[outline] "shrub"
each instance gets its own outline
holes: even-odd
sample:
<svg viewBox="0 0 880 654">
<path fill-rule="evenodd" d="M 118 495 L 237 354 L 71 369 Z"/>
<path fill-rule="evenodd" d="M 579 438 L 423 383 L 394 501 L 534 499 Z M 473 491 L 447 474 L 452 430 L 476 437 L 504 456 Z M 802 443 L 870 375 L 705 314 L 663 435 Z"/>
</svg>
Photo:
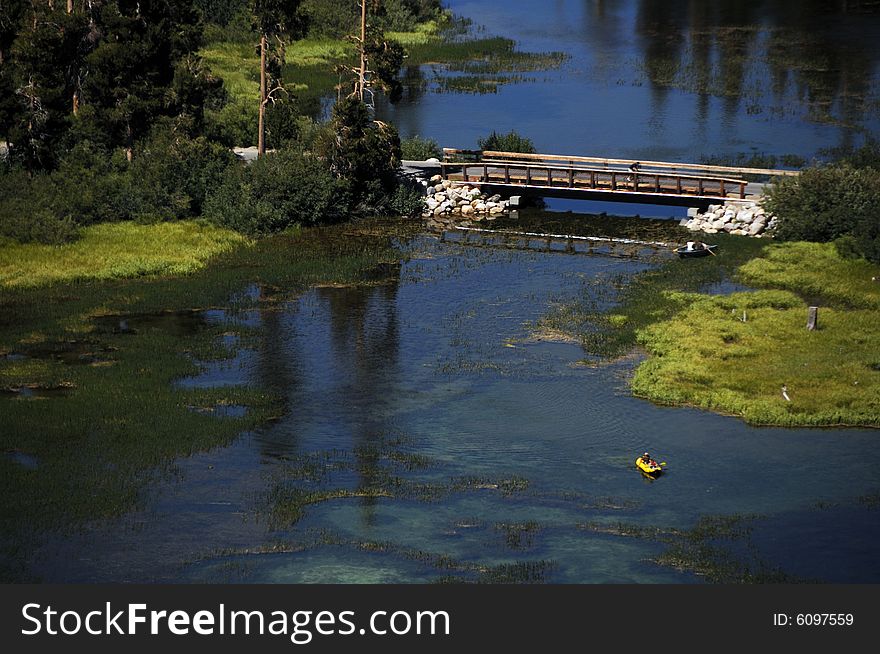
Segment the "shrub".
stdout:
<svg viewBox="0 0 880 654">
<path fill-rule="evenodd" d="M 57 194 L 52 179 L 48 174 L 36 174 L 31 178 L 23 170 L 4 168 L 0 174 L 0 196 L 4 197 L 0 205 L 0 235 L 23 243 L 36 242 L 55 245 L 74 240 L 77 235 L 77 226 L 71 219 L 57 215 L 52 205 Z"/>
<path fill-rule="evenodd" d="M 829 242 L 848 236 L 853 238 L 841 242 L 842 251 L 857 252 L 873 261 L 880 261 L 880 230 L 878 226 L 877 213 L 880 206 L 880 172 L 872 168 L 855 168 L 845 163 L 808 169 L 799 176 L 774 181 L 767 193 L 766 205 L 769 211 L 777 215 L 780 221 L 776 237 L 786 240 L 802 240 L 820 242 Z"/>
<path fill-rule="evenodd" d="M 344 216 L 347 204 L 346 186 L 335 178 L 318 159 L 296 150 L 285 150 L 268 154 L 249 165 L 239 164 L 230 167 L 226 172 L 224 178 L 207 200 L 204 214 L 217 224 L 251 235 L 263 235 L 282 231 L 296 225 L 311 225 L 339 220 Z"/>
<path fill-rule="evenodd" d="M 393 31 L 413 31 L 420 22 L 438 18 L 442 10 L 439 0 L 383 0 L 383 15 L 379 16 L 382 28 Z"/>
<path fill-rule="evenodd" d="M 401 158 L 405 160 L 425 160 L 431 158 L 439 158 L 441 155 L 441 149 L 435 140 L 420 137 L 416 135 L 405 139 L 401 139 Z"/>
<path fill-rule="evenodd" d="M 309 35 L 315 37 L 325 37 L 340 38 L 354 32 L 359 23 L 360 14 L 357 3 L 341 3 L 336 0 L 303 0 L 302 6 L 309 23 Z"/>
<path fill-rule="evenodd" d="M 221 183 L 225 171 L 236 158 L 226 147 L 209 141 L 203 137 L 193 138 L 185 132 L 172 126 L 159 126 L 153 130 L 148 140 L 139 147 L 131 164 L 126 191 L 127 206 L 124 212 L 130 217 L 147 221 L 185 218 L 199 215 L 209 192 Z"/>
<path fill-rule="evenodd" d="M 122 152 L 112 153 L 103 146 L 84 140 L 71 149 L 60 162 L 59 169 L 51 175 L 53 184 L 51 206 L 56 215 L 74 222 L 82 226 L 97 223 L 127 219 L 129 214 L 125 209 L 125 197 L 129 183 L 127 162 Z"/>
<path fill-rule="evenodd" d="M 532 154 L 536 152 L 534 144 L 529 138 L 524 137 L 513 131 L 506 134 L 500 134 L 494 131 L 489 136 L 478 140 L 478 146 L 480 150 L 485 150 L 522 153 Z"/>
<path fill-rule="evenodd" d="M 279 149 L 293 146 L 299 137 L 300 125 L 298 108 L 294 99 L 286 99 L 269 105 L 266 112 L 267 130 L 266 139 L 268 148 Z"/>
<path fill-rule="evenodd" d="M 205 114 L 205 133 L 208 138 L 221 143 L 229 147 L 246 147 L 256 145 L 258 130 L 258 108 L 256 102 L 245 102 L 234 100 L 218 111 L 207 110 Z"/>
<path fill-rule="evenodd" d="M 423 207 L 424 189 L 420 183 L 414 180 L 409 179 L 405 179 L 400 181 L 397 187 L 391 196 L 389 203 L 389 209 L 392 214 L 402 216 L 413 216 L 421 212 Z"/>
</svg>

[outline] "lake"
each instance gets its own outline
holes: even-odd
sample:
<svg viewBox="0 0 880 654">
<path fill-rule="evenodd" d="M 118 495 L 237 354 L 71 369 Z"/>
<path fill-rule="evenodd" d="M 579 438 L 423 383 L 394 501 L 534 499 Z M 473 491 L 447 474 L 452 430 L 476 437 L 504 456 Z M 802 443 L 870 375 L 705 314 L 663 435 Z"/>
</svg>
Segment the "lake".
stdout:
<svg viewBox="0 0 880 654">
<path fill-rule="evenodd" d="M 694 409 L 660 407 L 630 396 L 626 380 L 639 356 L 594 366 L 578 344 L 536 338 L 533 325 L 555 305 L 596 288 L 593 280 L 641 271 L 670 255 L 647 248 L 631 256 L 572 254 L 475 247 L 427 235 L 400 239 L 404 263 L 388 282 L 365 287 L 322 287 L 263 309 L 207 311 L 206 323 L 258 327 L 259 341 L 237 349 L 236 357 L 202 364 L 202 373 L 176 382 L 186 388 L 249 383 L 273 390 L 283 398 L 285 416 L 227 446 L 178 460 L 167 478 L 151 485 L 144 508 L 115 521 L 49 540 L 37 554 L 35 570 L 45 581 L 414 582 L 464 580 L 594 583 L 699 583 L 711 562 L 687 561 L 676 567 L 669 557 L 687 545 L 689 530 L 698 527 L 695 543 L 710 544 L 758 574 L 786 574 L 786 578 L 846 582 L 880 581 L 875 542 L 880 533 L 877 516 L 876 430 L 756 429 L 737 419 Z M 669 466 L 658 480 L 645 479 L 634 467 L 634 458 L 647 449 Z M 643 221 L 657 232 L 663 223 Z M 258 297 L 259 286 L 244 290 Z"/>
<path fill-rule="evenodd" d="M 381 284 L 320 287 L 254 308 L 218 307 L 199 315 L 199 324 L 253 326 L 258 336 L 236 346 L 234 358 L 200 363 L 200 374 L 175 382 L 185 389 L 244 384 L 271 390 L 283 399 L 283 416 L 225 446 L 180 459 L 150 486 L 138 509 L 117 519 L 46 538 L 30 562 L 30 572 L 46 582 L 358 582 L 504 581 L 578 583 L 699 583 L 705 580 L 880 582 L 876 430 L 755 428 L 740 420 L 690 408 L 660 407 L 631 396 L 626 382 L 641 355 L 597 365 L 577 343 L 542 339 L 532 327 L 555 306 L 597 289 L 596 280 L 637 274 L 670 255 L 656 250 L 578 254 L 478 247 L 423 235 L 398 237 L 402 263 Z M 450 147 L 475 148 L 477 137 L 512 129 L 532 138 L 540 152 L 679 161 L 726 158 L 795 155 L 808 159 L 857 144 L 878 129 L 877 67 L 880 24 L 876 15 L 825 13 L 821 2 L 602 0 L 535 2 L 454 0 L 447 5 L 493 34 L 512 37 L 524 51 L 566 53 L 560 68 L 527 73 L 483 94 L 439 92 L 436 82 L 395 106 L 379 102 L 377 114 L 397 124 L 403 136 L 422 135 Z M 669 216 L 681 211 L 553 201 L 548 208 Z M 675 223 L 628 219 L 629 235 L 650 240 L 675 235 Z M 634 458 L 646 450 L 669 465 L 659 480 L 646 479 L 634 467 Z M 535 212 L 529 226 L 581 223 L 592 220 L 579 215 Z M 415 71 L 424 81 L 451 74 L 438 64 Z M 217 421 L 247 410 L 231 405 L 216 413 Z M 259 298 L 268 290 L 254 285 L 238 291 Z M 728 281 L 711 292 L 739 290 Z"/>
</svg>

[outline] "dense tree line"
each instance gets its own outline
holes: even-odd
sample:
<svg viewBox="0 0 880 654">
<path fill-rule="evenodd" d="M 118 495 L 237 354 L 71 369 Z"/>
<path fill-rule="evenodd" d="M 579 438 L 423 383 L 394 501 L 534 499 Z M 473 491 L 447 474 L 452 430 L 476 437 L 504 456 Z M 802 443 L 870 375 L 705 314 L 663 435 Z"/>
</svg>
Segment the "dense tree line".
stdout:
<svg viewBox="0 0 880 654">
<path fill-rule="evenodd" d="M 356 93 L 338 103 L 331 122 L 302 129 L 293 96 L 285 89 L 282 77 L 285 44 L 306 34 L 356 34 L 360 10 L 358 4 L 313 0 L 0 0 L 0 133 L 8 150 L 0 176 L 0 236 L 56 243 L 74 238 L 78 226 L 109 220 L 164 220 L 204 215 L 242 231 L 260 235 L 296 224 L 313 224 L 359 213 L 394 210 L 408 211 L 414 200 L 412 191 L 400 187 L 396 173 L 400 158 L 400 141 L 393 126 L 375 122 Z M 258 109 L 260 152 L 267 123 L 285 151 L 246 169 L 206 126 L 206 110 L 221 108 L 227 100 L 222 80 L 212 74 L 198 55 L 207 28 L 237 28 L 241 38 L 254 44 L 260 56 L 260 95 L 252 100 Z M 382 29 L 431 17 L 440 9 L 435 0 L 366 0 L 371 18 L 363 48 L 370 61 L 375 87 L 394 95 L 403 50 L 384 38 Z"/>
<path fill-rule="evenodd" d="M 84 139 L 108 148 L 124 147 L 130 157 L 134 143 L 145 136 L 153 124 L 164 116 L 190 122 L 190 129 L 199 131 L 205 106 L 222 98 L 222 81 L 211 76 L 195 55 L 201 44 L 200 15 L 187 0 L 40 0 L 3 3 L 2 30 L 4 99 L 0 127 L 7 140 L 11 159 L 31 171 L 55 168 L 65 152 Z"/>
</svg>

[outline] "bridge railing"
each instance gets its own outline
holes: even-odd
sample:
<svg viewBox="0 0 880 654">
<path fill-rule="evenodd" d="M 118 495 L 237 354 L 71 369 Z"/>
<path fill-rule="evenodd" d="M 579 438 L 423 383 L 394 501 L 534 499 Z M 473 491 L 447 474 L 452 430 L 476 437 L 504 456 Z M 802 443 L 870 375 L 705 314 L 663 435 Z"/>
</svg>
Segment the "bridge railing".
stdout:
<svg viewBox="0 0 880 654">
<path fill-rule="evenodd" d="M 518 153 L 499 151 L 464 150 L 453 148 L 443 148 L 443 160 L 448 163 L 459 162 L 527 163 L 572 166 L 586 166 L 605 169 L 628 169 L 636 163 L 639 172 L 660 173 L 676 171 L 738 176 L 753 175 L 769 177 L 780 176 L 798 176 L 801 172 L 796 170 L 772 169 L 655 161 L 641 161 L 630 159 L 622 159 L 564 155 Z"/>
<path fill-rule="evenodd" d="M 452 148 L 443 148 L 443 162 L 451 162 L 456 161 L 460 162 L 464 161 L 469 162 L 478 162 L 482 160 L 483 150 L 471 150 Z"/>
<path fill-rule="evenodd" d="M 569 165 L 546 165 L 542 163 L 519 163 L 485 160 L 480 162 L 441 162 L 441 173 L 444 178 L 453 180 L 452 175 L 460 175 L 462 182 L 536 188 L 667 195 L 689 195 L 712 198 L 727 198 L 730 192 L 745 199 L 747 181 L 742 179 L 656 171 L 638 171 Z"/>
<path fill-rule="evenodd" d="M 570 165 L 581 165 L 585 164 L 607 168 L 628 168 L 636 163 L 640 171 L 650 170 L 655 172 L 668 171 L 698 171 L 704 173 L 713 173 L 739 175 L 788 176 L 799 176 L 801 171 L 793 170 L 758 168 L 670 162 L 590 157 L 581 156 L 517 153 L 498 151 L 482 151 L 481 161 L 498 161 L 548 163 L 558 163 Z"/>
</svg>

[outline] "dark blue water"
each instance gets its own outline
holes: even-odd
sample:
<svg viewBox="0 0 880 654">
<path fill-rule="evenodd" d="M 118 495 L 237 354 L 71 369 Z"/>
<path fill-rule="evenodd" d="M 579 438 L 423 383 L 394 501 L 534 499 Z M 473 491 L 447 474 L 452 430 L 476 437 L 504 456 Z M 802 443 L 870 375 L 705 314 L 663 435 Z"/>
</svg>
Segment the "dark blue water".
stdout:
<svg viewBox="0 0 880 654">
<path fill-rule="evenodd" d="M 524 74 L 526 81 L 501 84 L 497 93 L 467 94 L 428 92 L 395 106 L 380 103 L 379 114 L 397 124 L 403 136 L 419 135 L 434 138 L 443 147 L 475 148 L 478 138 L 513 129 L 533 140 L 539 152 L 671 161 L 697 161 L 706 157 L 762 154 L 816 157 L 825 149 L 858 145 L 867 133 L 879 133 L 877 81 L 880 35 L 880 15 L 824 11 L 830 3 L 763 0 L 696 2 L 688 0 L 560 0 L 539 4 L 529 0 L 452 0 L 446 4 L 455 12 L 487 28 L 485 33 L 513 38 L 522 50 L 537 52 L 561 51 L 570 57 L 559 69 Z M 447 74 L 443 66 L 422 66 L 424 78 Z"/>
<path fill-rule="evenodd" d="M 756 514 L 752 540 L 733 544 L 747 553 L 754 543 L 765 564 L 806 579 L 879 581 L 876 508 L 858 498 L 877 492 L 880 483 L 872 457 L 878 433 L 861 430 L 756 429 L 734 419 L 692 409 L 659 407 L 629 396 L 626 380 L 638 358 L 597 366 L 584 365 L 580 345 L 534 338 L 534 323 L 557 304 L 576 297 L 595 277 L 638 272 L 654 261 L 469 247 L 422 236 L 407 246 L 410 256 L 396 281 L 373 287 L 317 288 L 282 305 L 243 312 L 212 312 L 209 321 L 245 322 L 263 329 L 258 345 L 227 361 L 203 365 L 203 373 L 181 385 L 258 384 L 282 394 L 287 412 L 282 419 L 223 448 L 178 461 L 173 477 L 155 486 L 144 511 L 45 546 L 38 572 L 49 581 L 416 582 L 451 576 L 474 580 L 510 564 L 526 564 L 533 581 L 588 583 L 633 582 L 699 582 L 700 576 L 653 562 L 668 546 L 656 540 L 596 532 L 619 524 L 689 530 L 702 516 Z M 305 506 L 300 516 L 279 521 L 272 517 L 278 488 L 333 494 Z M 633 459 L 646 448 L 668 464 L 669 473 L 654 482 L 634 470 Z M 386 496 L 363 494 L 376 486 L 390 491 Z"/>
<path fill-rule="evenodd" d="M 496 580 L 507 571 L 518 580 L 584 583 L 635 582 L 700 582 L 700 574 L 658 564 L 671 541 L 631 536 L 634 527 L 686 531 L 711 516 L 743 516 L 747 536 L 718 539 L 736 558 L 807 581 L 879 582 L 876 431 L 751 428 L 739 420 L 693 409 L 660 407 L 630 396 L 626 383 L 638 356 L 599 366 L 586 365 L 579 344 L 536 338 L 533 324 L 559 304 L 579 296 L 596 278 L 635 273 L 657 262 L 643 252 L 637 259 L 476 248 L 422 237 L 405 246 L 408 255 L 395 281 L 367 288 L 316 288 L 285 303 L 244 312 L 217 310 L 202 318 L 211 322 L 244 322 L 260 329 L 261 337 L 230 360 L 203 364 L 200 376 L 178 381 L 181 386 L 260 385 L 284 397 L 285 417 L 224 447 L 179 460 L 169 478 L 154 485 L 140 512 L 45 544 L 33 567 L 47 581 L 420 582 L 448 577 Z M 880 34 L 877 16 L 823 14 L 808 2 L 651 0 L 525 2 L 453 0 L 448 6 L 494 33 L 514 38 L 525 51 L 563 51 L 570 57 L 559 69 L 534 73 L 485 95 L 428 92 L 409 102 L 377 109 L 405 135 L 431 136 L 444 146 L 469 148 L 493 130 L 515 130 L 533 139 L 540 152 L 694 161 L 706 156 L 756 154 L 816 156 L 825 148 L 848 147 L 878 129 L 876 81 Z M 654 482 L 634 470 L 634 458 L 646 449 L 668 463 L 668 473 Z M 283 513 L 284 499 L 312 493 L 300 513 Z M 741 288 L 725 281 L 704 290 L 724 294 Z M 240 413 L 241 407 L 216 407 L 218 419 Z M 665 215 L 641 207 L 608 212 Z"/>
</svg>

